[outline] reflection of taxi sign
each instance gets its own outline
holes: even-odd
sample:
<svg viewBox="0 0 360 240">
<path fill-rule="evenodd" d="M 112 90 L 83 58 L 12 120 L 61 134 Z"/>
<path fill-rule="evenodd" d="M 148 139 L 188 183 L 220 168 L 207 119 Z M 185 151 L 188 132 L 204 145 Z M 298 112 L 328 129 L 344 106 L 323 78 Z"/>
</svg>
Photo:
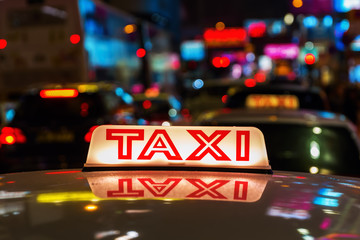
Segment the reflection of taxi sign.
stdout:
<svg viewBox="0 0 360 240">
<path fill-rule="evenodd" d="M 142 168 L 153 168 L 180 169 L 185 167 L 204 168 L 211 168 L 242 169 L 271 172 L 271 168 L 268 161 L 263 134 L 259 129 L 252 127 L 204 127 L 186 126 L 168 127 L 156 126 L 104 125 L 95 129 L 91 140 L 86 164 L 84 166 L 84 171 L 93 170 L 96 168 L 124 168 L 128 167 L 137 169 Z"/>
<path fill-rule="evenodd" d="M 298 109 L 299 107 L 299 102 L 297 97 L 293 95 L 283 95 L 263 94 L 250 94 L 246 99 L 246 107 L 249 108 L 273 108 L 294 109 Z"/>
<path fill-rule="evenodd" d="M 102 199 L 126 199 L 130 198 L 135 200 L 148 199 L 154 199 L 167 201 L 191 199 L 204 200 L 216 200 L 238 202 L 254 202 L 260 199 L 270 177 L 270 175 L 262 174 L 248 174 L 239 176 L 237 173 L 220 173 L 198 172 L 177 172 L 163 171 L 159 172 L 155 171 L 146 172 L 142 171 L 136 172 L 122 171 L 114 173 L 110 176 L 106 173 L 87 173 L 86 176 L 92 191 L 95 196 Z"/>
</svg>

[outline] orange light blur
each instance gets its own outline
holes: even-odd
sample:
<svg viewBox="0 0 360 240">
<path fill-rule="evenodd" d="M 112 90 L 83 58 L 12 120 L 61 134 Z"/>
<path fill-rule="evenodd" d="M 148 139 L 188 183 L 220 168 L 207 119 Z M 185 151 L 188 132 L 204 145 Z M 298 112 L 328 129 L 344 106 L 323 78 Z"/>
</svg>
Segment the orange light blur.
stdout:
<svg viewBox="0 0 360 240">
<path fill-rule="evenodd" d="M 306 64 L 311 65 L 315 63 L 316 59 L 314 55 L 310 53 L 309 53 L 305 55 L 304 60 Z"/>
<path fill-rule="evenodd" d="M 81 41 L 80 35 L 76 34 L 74 34 L 70 36 L 70 41 L 72 44 L 76 44 L 80 42 L 80 39 Z"/>
<path fill-rule="evenodd" d="M 134 24 L 129 24 L 124 27 L 124 31 L 126 34 L 130 34 L 136 31 L 136 25 Z"/>
<path fill-rule="evenodd" d="M 87 205 L 83 208 L 87 211 L 91 212 L 92 211 L 96 211 L 98 208 L 98 206 L 93 204 L 89 204 Z"/>
<path fill-rule="evenodd" d="M 78 96 L 78 91 L 75 89 L 43 89 L 45 90 L 41 90 L 40 93 L 41 98 L 74 98 Z"/>
<path fill-rule="evenodd" d="M 222 22 L 217 22 L 215 26 L 216 30 L 217 30 L 221 31 L 225 29 L 225 24 Z"/>
<path fill-rule="evenodd" d="M 0 49 L 4 49 L 7 45 L 7 41 L 4 39 L 0 39 Z"/>
<path fill-rule="evenodd" d="M 303 6 L 303 1 L 301 0 L 293 0 L 293 2 L 292 3 L 295 8 L 299 8 Z"/>
</svg>

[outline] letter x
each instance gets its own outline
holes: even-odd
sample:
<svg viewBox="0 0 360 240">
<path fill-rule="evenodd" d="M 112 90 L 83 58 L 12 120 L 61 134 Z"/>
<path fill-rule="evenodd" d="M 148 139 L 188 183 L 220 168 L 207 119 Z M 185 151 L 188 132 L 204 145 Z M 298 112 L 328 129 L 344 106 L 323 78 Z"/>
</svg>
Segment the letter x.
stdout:
<svg viewBox="0 0 360 240">
<path fill-rule="evenodd" d="M 208 184 L 207 184 L 200 179 L 185 179 L 188 181 L 192 184 L 198 188 L 199 189 L 195 191 L 187 196 L 187 197 L 192 198 L 200 198 L 206 194 L 215 199 L 228 199 L 220 193 L 215 190 L 226 184 L 230 181 L 228 180 L 215 180 Z"/>
<path fill-rule="evenodd" d="M 209 136 L 206 135 L 203 131 L 199 130 L 187 130 L 193 137 L 196 140 L 200 143 L 200 146 L 185 160 L 201 160 L 206 154 L 210 154 L 216 159 L 214 160 L 226 161 L 230 161 L 230 158 L 217 146 L 220 141 L 231 131 L 227 130 L 218 130 L 213 133 Z"/>
</svg>

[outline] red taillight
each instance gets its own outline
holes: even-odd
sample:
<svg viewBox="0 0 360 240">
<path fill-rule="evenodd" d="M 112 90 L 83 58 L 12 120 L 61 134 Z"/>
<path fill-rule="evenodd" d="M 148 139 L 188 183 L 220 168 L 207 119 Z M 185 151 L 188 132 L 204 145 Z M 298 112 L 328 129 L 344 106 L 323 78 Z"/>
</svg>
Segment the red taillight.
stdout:
<svg viewBox="0 0 360 240">
<path fill-rule="evenodd" d="M 40 93 L 41 98 L 74 98 L 78 96 L 78 91 L 75 89 L 43 89 L 45 90 L 41 90 Z"/>
<path fill-rule="evenodd" d="M 19 128 L 5 127 L 1 130 L 0 139 L 0 143 L 9 145 L 17 143 L 24 143 L 26 142 L 26 138 L 22 131 Z"/>
<path fill-rule="evenodd" d="M 96 126 L 92 126 L 86 134 L 85 133 L 84 139 L 86 142 L 90 142 L 92 135 L 93 131 L 99 126 L 97 124 Z"/>
</svg>

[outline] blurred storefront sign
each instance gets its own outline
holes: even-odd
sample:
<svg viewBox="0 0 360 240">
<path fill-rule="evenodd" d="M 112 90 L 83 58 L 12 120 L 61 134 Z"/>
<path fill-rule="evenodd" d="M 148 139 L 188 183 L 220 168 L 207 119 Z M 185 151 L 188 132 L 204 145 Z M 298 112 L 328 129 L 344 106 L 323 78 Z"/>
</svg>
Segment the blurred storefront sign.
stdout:
<svg viewBox="0 0 360 240">
<path fill-rule="evenodd" d="M 206 29 L 203 35 L 205 41 L 205 45 L 208 47 L 240 47 L 244 45 L 247 41 L 247 34 L 245 29 L 243 28 L 238 27 L 234 28 L 226 28 L 222 30 L 213 29 L 213 28 Z"/>
<path fill-rule="evenodd" d="M 269 44 L 265 46 L 264 51 L 265 55 L 266 55 L 272 59 L 295 59 L 298 57 L 299 53 L 299 46 L 298 48 L 297 44 L 287 43 L 289 44 Z"/>
</svg>

